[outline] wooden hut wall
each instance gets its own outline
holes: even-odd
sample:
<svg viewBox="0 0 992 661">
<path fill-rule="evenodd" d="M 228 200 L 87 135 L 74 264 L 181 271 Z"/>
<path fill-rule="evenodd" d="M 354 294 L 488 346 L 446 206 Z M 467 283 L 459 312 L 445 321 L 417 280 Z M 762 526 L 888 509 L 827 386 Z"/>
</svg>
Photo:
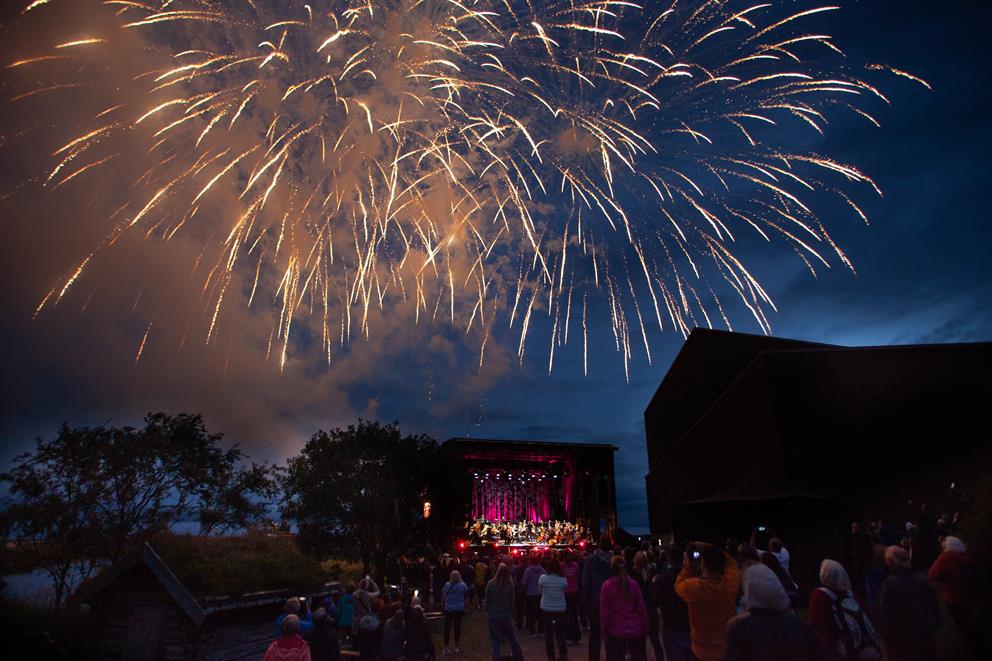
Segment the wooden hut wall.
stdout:
<svg viewBox="0 0 992 661">
<path fill-rule="evenodd" d="M 143 660 L 161 659 L 174 660 L 188 659 L 192 650 L 193 624 L 161 584 L 144 565 L 139 564 L 94 596 L 91 605 L 94 617 L 97 654 L 100 659 Z"/>
</svg>

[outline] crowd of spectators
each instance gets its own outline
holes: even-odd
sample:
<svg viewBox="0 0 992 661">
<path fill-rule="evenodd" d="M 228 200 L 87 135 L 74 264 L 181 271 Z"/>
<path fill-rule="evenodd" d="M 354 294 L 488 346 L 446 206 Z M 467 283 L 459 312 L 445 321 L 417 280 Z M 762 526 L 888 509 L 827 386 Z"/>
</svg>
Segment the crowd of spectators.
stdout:
<svg viewBox="0 0 992 661">
<path fill-rule="evenodd" d="M 723 546 L 697 542 L 659 546 L 646 542 L 620 549 L 605 536 L 596 548 L 490 552 L 462 556 L 445 554 L 436 559 L 400 560 L 397 585 L 380 587 L 369 577 L 329 599 L 311 613 L 311 604 L 292 598 L 276 622 L 277 635 L 264 661 L 337 660 L 342 646 L 357 650 L 363 660 L 433 661 L 436 651 L 424 609 L 432 604 L 443 622 L 441 655 L 459 655 L 464 614 L 485 610 L 493 661 L 524 659 L 520 636 L 544 637 L 544 653 L 550 661 L 565 660 L 586 636 L 589 661 L 646 661 L 650 653 L 656 661 L 738 661 L 766 659 L 781 661 L 939 661 L 961 658 L 990 659 L 985 604 L 988 586 L 987 578 L 955 533 L 956 517 L 929 518 L 923 505 L 905 527 L 896 529 L 880 521 L 852 524 L 845 557 L 821 560 L 817 585 L 799 585 L 792 575 L 792 554 L 772 531 L 741 543 L 729 538 Z M 942 644 L 940 631 L 954 630 L 953 645 Z M 812 560 L 805 549 L 792 550 L 805 560 Z"/>
</svg>

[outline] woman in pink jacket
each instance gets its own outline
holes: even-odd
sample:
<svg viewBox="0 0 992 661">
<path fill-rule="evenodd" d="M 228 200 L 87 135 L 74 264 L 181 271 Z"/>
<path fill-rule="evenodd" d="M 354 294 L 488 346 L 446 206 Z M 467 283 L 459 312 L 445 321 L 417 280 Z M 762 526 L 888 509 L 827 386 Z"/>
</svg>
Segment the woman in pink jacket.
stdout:
<svg viewBox="0 0 992 661">
<path fill-rule="evenodd" d="M 601 629 L 606 645 L 606 661 L 623 661 L 628 651 L 631 661 L 646 661 L 646 637 L 648 633 L 648 617 L 643 596 L 636 582 L 628 576 L 623 557 L 617 556 L 611 560 L 611 578 L 604 582 L 600 594 L 600 607 L 599 612 Z"/>
</svg>

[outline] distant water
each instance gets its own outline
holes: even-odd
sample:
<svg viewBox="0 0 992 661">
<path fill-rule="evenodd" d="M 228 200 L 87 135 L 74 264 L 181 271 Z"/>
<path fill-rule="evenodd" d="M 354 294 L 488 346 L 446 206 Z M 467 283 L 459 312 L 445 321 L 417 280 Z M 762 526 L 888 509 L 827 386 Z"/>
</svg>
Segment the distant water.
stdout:
<svg viewBox="0 0 992 661">
<path fill-rule="evenodd" d="M 51 576 L 44 570 L 37 570 L 27 573 L 4 576 L 7 586 L 3 593 L 4 598 L 19 601 L 36 607 L 49 607 L 53 605 L 54 595 Z M 73 589 L 78 581 L 72 585 Z"/>
<path fill-rule="evenodd" d="M 53 582 L 49 574 L 43 568 L 26 573 L 2 576 L 7 585 L 3 593 L 4 598 L 11 599 L 34 606 L 43 607 L 48 607 L 52 606 L 54 598 Z M 199 524 L 193 521 L 179 521 L 171 527 L 174 533 L 181 534 L 196 534 L 199 530 Z M 81 581 L 77 575 L 70 581 L 70 592 L 76 588 Z M 96 569 L 92 575 L 96 575 L 100 569 Z"/>
</svg>

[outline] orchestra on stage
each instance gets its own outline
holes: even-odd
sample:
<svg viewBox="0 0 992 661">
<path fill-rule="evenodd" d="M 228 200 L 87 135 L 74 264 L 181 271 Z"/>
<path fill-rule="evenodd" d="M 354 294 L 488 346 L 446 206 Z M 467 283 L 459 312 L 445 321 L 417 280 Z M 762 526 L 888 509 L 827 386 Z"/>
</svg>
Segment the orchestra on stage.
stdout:
<svg viewBox="0 0 992 661">
<path fill-rule="evenodd" d="M 492 521 L 481 517 L 465 524 L 467 535 L 473 545 L 490 544 L 494 543 L 505 546 L 574 546 L 587 539 L 588 531 L 580 524 L 561 520 L 538 522 L 525 520 L 515 521 Z"/>
</svg>

